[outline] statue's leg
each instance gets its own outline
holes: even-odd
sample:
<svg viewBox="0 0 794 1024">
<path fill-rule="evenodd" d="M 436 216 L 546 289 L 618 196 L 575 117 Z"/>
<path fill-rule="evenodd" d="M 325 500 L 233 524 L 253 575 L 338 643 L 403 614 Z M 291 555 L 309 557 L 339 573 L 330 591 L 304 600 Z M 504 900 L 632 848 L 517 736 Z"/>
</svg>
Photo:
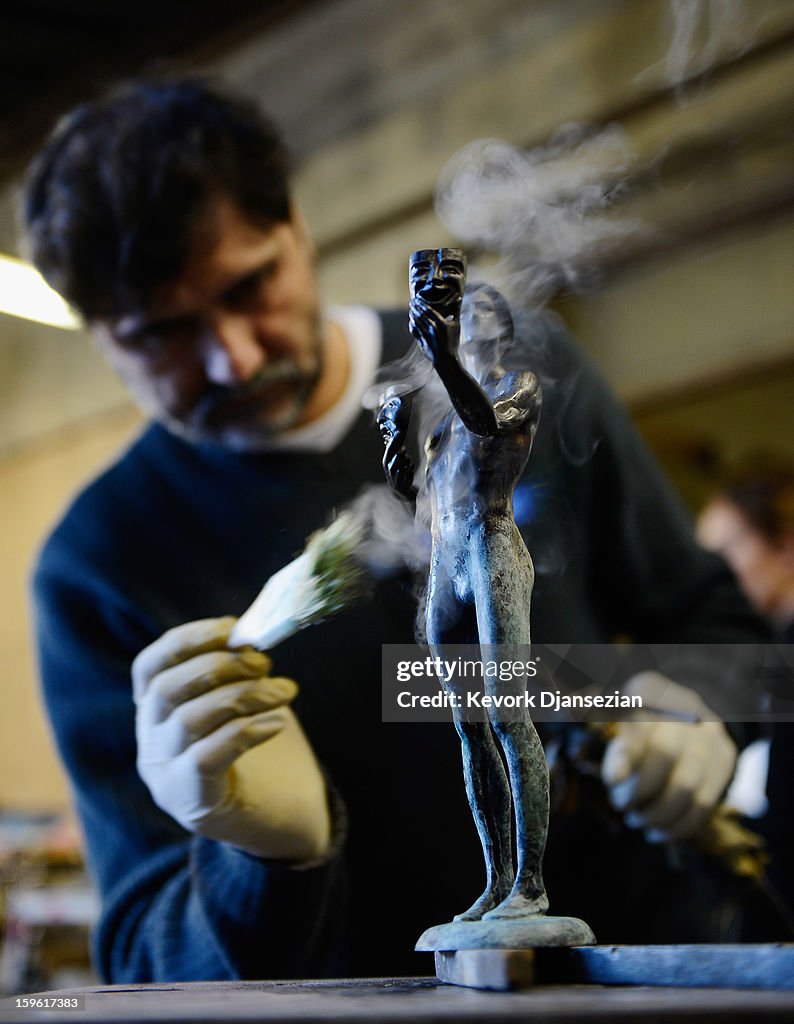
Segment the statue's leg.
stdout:
<svg viewBox="0 0 794 1024">
<path fill-rule="evenodd" d="M 487 912 L 502 903 L 511 890 L 514 880 L 512 857 L 511 799 L 507 776 L 488 722 L 468 722 L 457 719 L 456 726 L 461 742 L 465 788 L 483 851 L 486 869 L 486 885 L 482 894 L 468 910 L 455 916 L 455 920 L 478 920 Z"/>
<path fill-rule="evenodd" d="M 479 920 L 483 914 L 499 904 L 510 891 L 514 880 L 512 850 L 512 820 L 510 791 L 506 772 L 488 721 L 467 721 L 457 709 L 454 713 L 456 730 L 460 736 L 465 789 L 483 851 L 486 870 L 486 886 L 484 892 L 467 911 L 456 916 L 455 920 Z M 462 602 L 446 569 L 433 557 L 431 561 L 426 613 L 427 638 L 434 657 L 444 657 L 444 644 L 471 643 L 477 631 L 473 605 Z"/>
<path fill-rule="evenodd" d="M 527 713 L 526 719 L 518 721 L 501 721 L 493 725 L 505 754 L 515 809 L 517 844 L 517 859 L 515 879 L 511 892 L 488 916 L 493 917 L 520 917 L 545 913 L 549 906 L 542 875 L 542 865 L 548 830 L 549 804 L 549 780 L 548 769 L 542 744 Z"/>
<path fill-rule="evenodd" d="M 548 830 L 549 806 L 549 773 L 544 751 L 527 709 L 493 710 L 491 723 L 504 752 L 515 811 L 517 857 L 515 881 L 512 890 L 501 904 L 489 913 L 488 917 L 519 917 L 544 913 L 549 907 L 541 872 Z M 513 663 L 526 660 L 530 650 L 530 610 L 534 571 L 531 560 L 518 530 L 509 516 L 485 519 L 476 545 L 470 550 L 471 575 L 481 647 L 484 653 L 491 649 L 495 658 Z M 491 679 L 493 692 L 524 693 L 526 679 L 514 678 L 506 681 Z"/>
</svg>

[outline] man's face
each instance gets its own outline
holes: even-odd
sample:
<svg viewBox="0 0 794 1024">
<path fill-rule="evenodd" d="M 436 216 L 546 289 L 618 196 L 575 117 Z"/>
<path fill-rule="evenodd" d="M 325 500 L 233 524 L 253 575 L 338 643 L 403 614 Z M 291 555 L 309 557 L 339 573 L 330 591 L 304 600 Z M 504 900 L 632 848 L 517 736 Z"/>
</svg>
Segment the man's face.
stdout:
<svg viewBox="0 0 794 1024">
<path fill-rule="evenodd" d="M 697 526 L 697 538 L 703 547 L 721 554 L 732 568 L 744 592 L 758 611 L 775 619 L 781 600 L 790 592 L 794 570 L 790 552 L 787 548 L 775 546 L 750 524 L 732 503 L 715 498 L 701 513 Z"/>
<path fill-rule="evenodd" d="M 466 258 L 462 250 L 446 248 L 432 250 L 420 250 L 411 255 L 409 273 L 409 280 L 411 295 L 420 297 L 430 306 L 443 316 L 458 316 L 466 279 Z"/>
<path fill-rule="evenodd" d="M 255 450 L 273 435 L 316 417 L 309 403 L 321 375 L 323 343 L 311 243 L 298 217 L 266 228 L 252 224 L 231 203 L 220 200 L 196 237 L 184 269 L 176 279 L 156 289 L 145 308 L 92 324 L 110 360 L 142 409 L 188 440 L 213 442 L 242 450 Z"/>
</svg>

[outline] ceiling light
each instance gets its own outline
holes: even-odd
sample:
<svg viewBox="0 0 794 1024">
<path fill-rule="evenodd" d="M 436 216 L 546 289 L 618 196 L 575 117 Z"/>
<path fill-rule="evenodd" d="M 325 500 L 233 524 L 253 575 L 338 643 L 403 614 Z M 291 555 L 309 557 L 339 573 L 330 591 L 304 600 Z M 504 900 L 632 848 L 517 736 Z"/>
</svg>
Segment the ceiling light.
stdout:
<svg viewBox="0 0 794 1024">
<path fill-rule="evenodd" d="M 82 326 L 80 321 L 60 296 L 48 286 L 40 274 L 29 264 L 19 259 L 0 253 L 0 312 L 62 329 L 77 330 Z"/>
</svg>

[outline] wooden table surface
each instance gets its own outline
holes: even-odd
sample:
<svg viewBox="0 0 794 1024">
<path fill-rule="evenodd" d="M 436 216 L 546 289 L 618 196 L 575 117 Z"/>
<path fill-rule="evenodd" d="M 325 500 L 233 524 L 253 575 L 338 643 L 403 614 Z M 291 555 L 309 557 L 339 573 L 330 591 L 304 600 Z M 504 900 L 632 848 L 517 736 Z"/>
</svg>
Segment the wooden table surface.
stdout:
<svg viewBox="0 0 794 1024">
<path fill-rule="evenodd" d="M 280 982 L 212 982 L 95 987 L 35 994 L 44 997 L 85 995 L 85 1010 L 16 1009 L 14 996 L 0 1000 L 0 1021 L 43 1021 L 76 1024 L 99 1021 L 120 1024 L 163 1022 L 276 1022 L 286 1024 L 334 1024 L 409 1021 L 416 1024 L 535 1021 L 553 1024 L 611 1021 L 628 1022 L 684 1022 L 794 1021 L 794 991 L 601 986 L 597 985 L 545 985 L 518 992 L 490 992 L 445 985 L 429 978 Z"/>
</svg>

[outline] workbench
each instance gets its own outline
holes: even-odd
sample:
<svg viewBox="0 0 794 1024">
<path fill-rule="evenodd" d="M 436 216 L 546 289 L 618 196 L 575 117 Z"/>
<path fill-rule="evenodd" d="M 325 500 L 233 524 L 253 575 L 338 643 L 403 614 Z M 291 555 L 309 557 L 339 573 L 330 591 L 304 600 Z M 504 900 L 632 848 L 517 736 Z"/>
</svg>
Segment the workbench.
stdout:
<svg viewBox="0 0 794 1024">
<path fill-rule="evenodd" d="M 740 1021 L 794 1021 L 794 990 L 718 989 L 632 986 L 624 987 L 589 984 L 543 985 L 517 992 L 492 992 L 446 985 L 433 978 L 268 982 L 203 982 L 197 983 L 103 986 L 35 994 L 41 997 L 84 997 L 85 1009 L 14 1009 L 15 996 L 0 1000 L 0 1021 L 28 1022 L 39 1021 L 61 1024 L 140 1024 L 202 1022 L 269 1022 L 273 1024 L 357 1024 L 365 1022 L 407 1022 L 411 1024 L 485 1024 L 512 1021 L 575 1024 L 612 1021 L 647 1024 L 665 1021 L 731 1024 Z"/>
</svg>

